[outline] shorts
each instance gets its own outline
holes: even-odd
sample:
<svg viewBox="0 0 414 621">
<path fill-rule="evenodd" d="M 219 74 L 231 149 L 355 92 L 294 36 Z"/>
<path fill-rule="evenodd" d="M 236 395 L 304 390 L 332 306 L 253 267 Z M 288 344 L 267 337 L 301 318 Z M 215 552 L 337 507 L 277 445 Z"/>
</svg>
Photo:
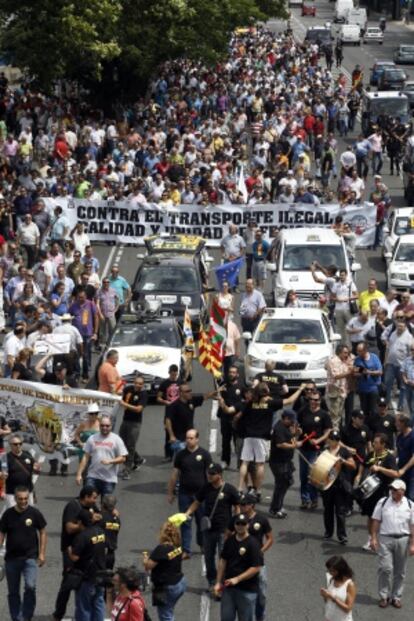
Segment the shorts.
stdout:
<svg viewBox="0 0 414 621">
<path fill-rule="evenodd" d="M 243 444 L 241 456 L 241 460 L 247 462 L 265 463 L 267 454 L 268 444 L 266 440 L 258 438 L 245 438 Z"/>
<path fill-rule="evenodd" d="M 253 259 L 252 272 L 252 276 L 255 280 L 259 281 L 263 281 L 267 279 L 266 261 L 262 260 L 263 261 L 254 261 Z"/>
</svg>

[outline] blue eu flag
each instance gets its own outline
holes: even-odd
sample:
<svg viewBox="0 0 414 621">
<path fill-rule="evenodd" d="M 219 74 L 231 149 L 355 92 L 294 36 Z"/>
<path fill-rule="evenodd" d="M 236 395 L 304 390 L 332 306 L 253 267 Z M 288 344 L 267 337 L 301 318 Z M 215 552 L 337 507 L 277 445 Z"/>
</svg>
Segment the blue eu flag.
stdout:
<svg viewBox="0 0 414 621">
<path fill-rule="evenodd" d="M 227 281 L 230 288 L 236 286 L 237 280 L 238 275 L 241 269 L 244 262 L 244 258 L 240 258 L 235 260 L 221 265 L 215 268 L 216 277 L 220 291 L 222 288 L 223 281 Z"/>
</svg>

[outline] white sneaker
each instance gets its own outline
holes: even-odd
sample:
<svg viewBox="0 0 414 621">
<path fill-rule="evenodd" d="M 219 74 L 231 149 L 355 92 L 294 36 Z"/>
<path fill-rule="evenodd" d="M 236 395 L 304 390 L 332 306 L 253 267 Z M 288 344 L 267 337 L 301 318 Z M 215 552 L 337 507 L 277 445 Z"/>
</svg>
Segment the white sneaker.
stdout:
<svg viewBox="0 0 414 621">
<path fill-rule="evenodd" d="M 226 462 L 222 461 L 221 464 L 222 469 L 224 470 L 228 469 L 228 464 Z"/>
<path fill-rule="evenodd" d="M 368 539 L 367 543 L 362 546 L 362 549 L 366 551 L 372 551 L 371 546 L 371 541 L 372 540 Z"/>
</svg>

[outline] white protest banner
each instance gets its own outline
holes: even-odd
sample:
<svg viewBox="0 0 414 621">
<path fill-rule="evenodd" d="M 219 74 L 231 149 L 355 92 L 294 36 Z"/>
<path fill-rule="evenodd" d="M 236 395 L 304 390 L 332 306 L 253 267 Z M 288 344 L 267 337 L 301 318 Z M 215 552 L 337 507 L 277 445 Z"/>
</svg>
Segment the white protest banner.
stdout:
<svg viewBox="0 0 414 621">
<path fill-rule="evenodd" d="M 145 237 L 163 232 L 173 234 L 181 233 L 199 235 L 206 239 L 208 246 L 219 246 L 222 239 L 227 233 L 229 225 L 233 223 L 237 225 L 241 234 L 245 229 L 249 220 L 254 218 L 269 239 L 273 238 L 280 227 L 288 228 L 309 227 L 331 227 L 337 215 L 341 215 L 345 222 L 349 222 L 357 237 L 357 247 L 373 246 L 375 234 L 376 208 L 373 203 L 366 202 L 360 205 L 353 205 L 342 207 L 338 204 L 322 204 L 318 206 L 298 203 L 290 204 L 226 205 L 180 205 L 163 212 L 156 203 L 142 204 L 138 207 L 126 201 L 85 200 L 77 199 L 44 199 L 50 211 L 57 203 L 62 206 L 71 228 L 78 222 L 83 222 L 92 241 L 116 241 L 124 243 L 142 244 Z"/>
<path fill-rule="evenodd" d="M 118 409 L 119 397 L 96 391 L 79 389 L 66 389 L 60 386 L 1 378 L 0 383 L 0 415 L 4 417 L 11 429 L 21 434 L 26 448 L 34 447 L 37 454 L 49 460 L 56 459 L 65 463 L 78 456 L 79 449 L 72 444 L 75 431 L 81 421 L 86 420 L 88 404 L 98 403 L 103 413 L 115 416 Z"/>
<path fill-rule="evenodd" d="M 64 354 L 69 353 L 70 349 L 70 344 L 71 338 L 69 334 L 50 334 L 45 334 L 42 338 L 35 341 L 34 346 L 34 355 L 44 355 L 48 354 L 52 355 L 59 354 Z"/>
</svg>

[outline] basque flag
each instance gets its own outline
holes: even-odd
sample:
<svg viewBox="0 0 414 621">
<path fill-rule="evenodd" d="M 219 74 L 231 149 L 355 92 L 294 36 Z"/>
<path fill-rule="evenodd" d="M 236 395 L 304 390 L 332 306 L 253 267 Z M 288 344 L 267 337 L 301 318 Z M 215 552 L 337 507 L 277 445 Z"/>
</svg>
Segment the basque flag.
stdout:
<svg viewBox="0 0 414 621">
<path fill-rule="evenodd" d="M 223 282 L 226 281 L 228 282 L 230 288 L 236 286 L 237 278 L 244 262 L 244 258 L 240 258 L 233 261 L 225 263 L 215 268 L 215 272 L 219 288 L 221 291 Z"/>
</svg>

